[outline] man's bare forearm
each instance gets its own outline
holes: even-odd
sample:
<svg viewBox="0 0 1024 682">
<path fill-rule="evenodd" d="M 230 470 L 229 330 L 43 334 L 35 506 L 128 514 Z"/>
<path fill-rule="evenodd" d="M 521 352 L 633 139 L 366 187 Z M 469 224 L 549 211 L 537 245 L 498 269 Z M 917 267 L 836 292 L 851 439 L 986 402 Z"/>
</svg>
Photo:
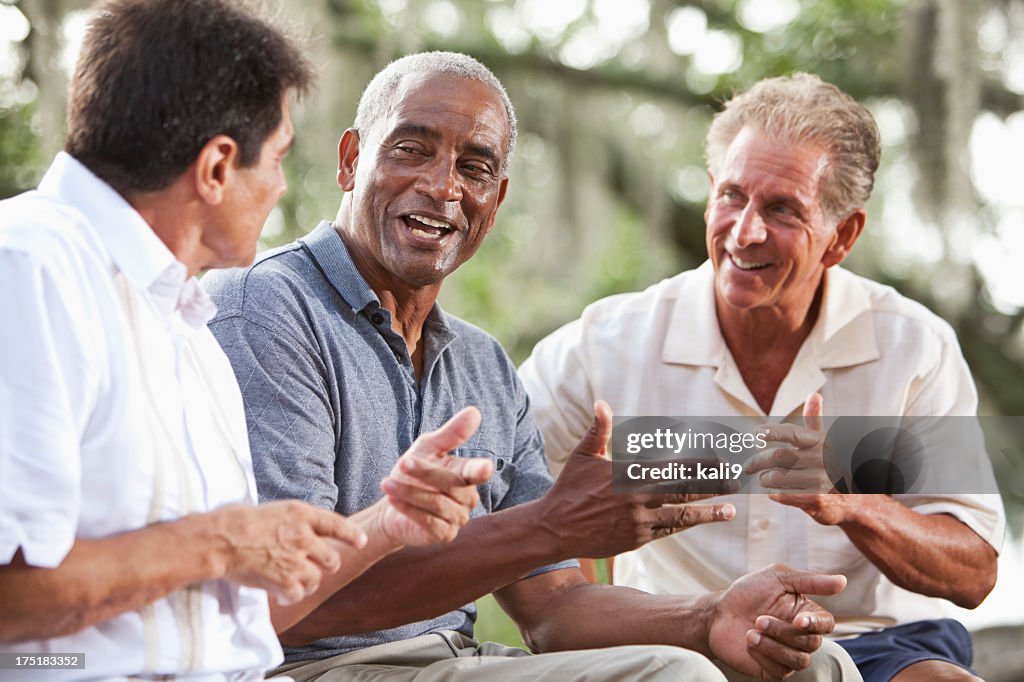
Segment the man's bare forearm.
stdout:
<svg viewBox="0 0 1024 682">
<path fill-rule="evenodd" d="M 513 584 L 495 594 L 499 602 L 519 624 L 524 640 L 534 653 L 637 644 L 664 644 L 682 647 L 710 656 L 708 641 L 709 624 L 718 594 L 714 593 L 695 597 L 682 596 L 654 595 L 627 587 L 588 583 L 578 571 L 565 571 L 560 584 L 552 584 L 549 593 L 539 593 L 534 590 L 528 598 Z"/>
<path fill-rule="evenodd" d="M 28 566 L 18 552 L 13 562 L 0 568 L 0 640 L 9 641 L 51 638 L 70 634 L 128 611 L 138 609 L 184 586 L 220 577 L 223 572 L 220 542 L 209 515 L 192 516 L 101 539 L 77 540 L 59 566 L 53 569 Z"/>
<path fill-rule="evenodd" d="M 461 606 L 525 576 L 537 567 L 569 558 L 573 555 L 539 520 L 544 510 L 538 501 L 473 519 L 451 543 L 424 547 L 408 547 L 385 558 L 368 570 L 359 578 L 333 595 L 307 617 L 281 635 L 282 643 L 296 646 L 327 637 L 376 631 L 438 616 Z"/>
<path fill-rule="evenodd" d="M 337 549 L 341 557 L 341 567 L 334 573 L 325 575 L 318 590 L 307 598 L 295 604 L 282 605 L 279 600 L 270 597 L 270 609 L 272 622 L 276 631 L 284 637 L 283 633 L 307 616 L 342 588 L 360 576 L 370 567 L 388 555 L 400 550 L 404 546 L 392 540 L 382 531 L 380 519 L 385 501 L 381 501 L 349 517 L 350 521 L 365 532 L 368 539 L 367 544 L 361 548 L 357 548 L 337 542 Z"/>
<path fill-rule="evenodd" d="M 857 510 L 848 521 L 839 524 L 853 543 L 891 580 L 900 587 L 925 595 L 946 598 L 962 607 L 975 608 L 994 587 L 997 569 L 996 552 L 989 544 L 959 520 L 944 514 L 919 514 L 886 495 L 860 495 L 856 497 Z"/>
</svg>

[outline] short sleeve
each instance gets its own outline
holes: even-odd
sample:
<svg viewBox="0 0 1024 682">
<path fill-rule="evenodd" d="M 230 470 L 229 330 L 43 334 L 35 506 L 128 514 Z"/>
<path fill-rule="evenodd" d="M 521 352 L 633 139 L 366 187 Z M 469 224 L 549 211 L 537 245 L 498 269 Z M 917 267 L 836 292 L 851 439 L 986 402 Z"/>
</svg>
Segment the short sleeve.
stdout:
<svg viewBox="0 0 1024 682">
<path fill-rule="evenodd" d="M 961 521 L 999 552 L 1003 545 L 1006 527 L 1005 511 L 999 494 L 984 492 L 998 490 L 980 429 L 970 418 L 976 414 L 978 399 L 973 380 L 952 328 L 943 322 L 932 339 L 921 351 L 929 359 L 930 366 L 912 390 L 906 416 L 919 418 L 924 422 L 935 421 L 941 442 L 929 450 L 939 450 L 941 461 L 931 463 L 944 477 L 959 476 L 965 494 L 923 495 L 897 495 L 896 499 L 920 514 L 947 514 Z M 963 448 L 952 451 L 951 442 L 964 444 Z M 972 438 L 964 434 L 968 426 L 976 433 Z M 956 434 L 949 434 L 947 429 L 956 429 Z M 942 437 L 944 432 L 957 438 Z"/>
<path fill-rule="evenodd" d="M 81 453 L 80 443 L 98 389 L 94 361 L 84 344 L 96 333 L 73 307 L 76 296 L 63 282 L 28 253 L 0 248 L 0 372 L 0 563 L 9 564 L 19 547 L 27 564 L 43 567 L 58 566 L 74 543 L 80 508 Z"/>
<path fill-rule="evenodd" d="M 541 341 L 519 369 L 519 374 L 529 396 L 533 417 L 543 437 L 546 455 L 552 472 L 557 476 L 572 450 L 591 424 L 594 395 L 583 355 L 583 320 L 577 320 L 563 327 Z"/>
</svg>

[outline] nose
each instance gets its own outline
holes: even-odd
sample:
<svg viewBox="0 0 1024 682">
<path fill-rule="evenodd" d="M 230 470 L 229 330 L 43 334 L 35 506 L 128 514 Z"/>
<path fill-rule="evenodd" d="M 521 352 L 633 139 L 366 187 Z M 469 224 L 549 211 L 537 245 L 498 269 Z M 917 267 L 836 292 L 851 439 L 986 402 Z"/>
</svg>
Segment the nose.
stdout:
<svg viewBox="0 0 1024 682">
<path fill-rule="evenodd" d="M 439 156 L 435 157 L 434 162 L 424 169 L 418 179 L 418 187 L 420 192 L 439 202 L 451 202 L 460 201 L 462 197 L 462 188 L 457 176 L 455 159 Z"/>
<path fill-rule="evenodd" d="M 760 214 L 752 205 L 748 204 L 733 226 L 732 231 L 732 237 L 737 247 L 743 248 L 753 244 L 763 243 L 767 237 L 767 231 L 765 223 Z"/>
</svg>

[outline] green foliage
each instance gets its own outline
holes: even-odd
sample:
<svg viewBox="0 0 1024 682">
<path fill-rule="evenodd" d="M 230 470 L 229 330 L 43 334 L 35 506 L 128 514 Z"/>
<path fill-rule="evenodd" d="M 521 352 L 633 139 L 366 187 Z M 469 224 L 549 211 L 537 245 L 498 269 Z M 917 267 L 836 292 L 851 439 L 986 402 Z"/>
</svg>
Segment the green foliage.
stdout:
<svg viewBox="0 0 1024 682">
<path fill-rule="evenodd" d="M 31 125 L 34 104 L 0 108 L 0 198 L 6 198 L 32 188 L 39 179 L 40 156 L 37 136 Z"/>
</svg>

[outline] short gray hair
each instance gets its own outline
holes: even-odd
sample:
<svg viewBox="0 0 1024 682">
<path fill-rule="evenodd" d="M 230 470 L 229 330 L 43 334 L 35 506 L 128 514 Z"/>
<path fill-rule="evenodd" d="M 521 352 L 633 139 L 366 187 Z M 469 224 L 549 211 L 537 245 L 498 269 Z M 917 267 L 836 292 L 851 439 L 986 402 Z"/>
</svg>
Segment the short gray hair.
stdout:
<svg viewBox="0 0 1024 682">
<path fill-rule="evenodd" d="M 433 51 L 408 55 L 393 61 L 374 76 L 361 95 L 353 127 L 362 133 L 369 130 L 375 122 L 386 118 L 395 104 L 394 95 L 403 77 L 412 73 L 449 74 L 469 80 L 479 81 L 491 87 L 500 96 L 509 124 L 509 134 L 501 169 L 504 176 L 515 146 L 518 131 L 516 114 L 504 86 L 488 68 L 472 57 L 460 53 L 441 51 Z"/>
<path fill-rule="evenodd" d="M 820 186 L 818 199 L 832 219 L 839 219 L 856 209 L 863 207 L 871 193 L 881 153 L 879 132 L 874 118 L 866 108 L 835 86 L 807 73 L 762 80 L 744 93 L 733 97 L 713 119 L 706 141 L 706 157 L 711 175 L 717 177 L 729 146 L 745 127 L 750 126 L 778 140 L 796 144 L 817 144 L 827 153 L 827 167 Z"/>
</svg>

